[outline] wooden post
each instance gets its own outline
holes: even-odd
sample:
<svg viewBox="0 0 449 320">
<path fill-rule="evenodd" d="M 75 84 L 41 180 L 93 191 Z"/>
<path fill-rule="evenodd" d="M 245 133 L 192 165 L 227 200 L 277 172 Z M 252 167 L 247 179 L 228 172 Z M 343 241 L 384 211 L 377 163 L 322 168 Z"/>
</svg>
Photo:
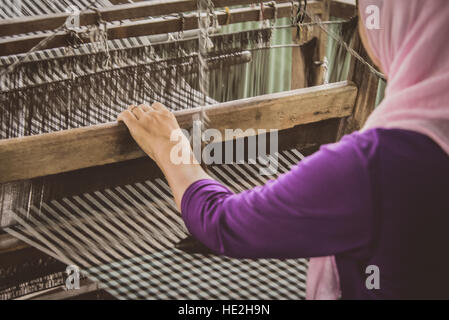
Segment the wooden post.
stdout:
<svg viewBox="0 0 449 320">
<path fill-rule="evenodd" d="M 313 26 L 313 30 L 310 35 L 306 32 L 302 32 L 301 43 L 312 41 L 313 38 L 316 38 L 318 43 L 314 48 L 314 53 L 312 58 L 310 61 L 304 62 L 299 48 L 292 48 L 292 89 L 302 87 L 308 85 L 310 86 L 323 84 L 324 80 L 324 69 L 319 64 L 315 64 L 315 62 L 319 63 L 324 61 L 326 54 L 328 39 L 327 33 L 318 26 Z M 310 3 L 308 4 L 307 9 L 311 14 L 316 15 L 323 21 L 328 21 L 330 17 L 330 0 L 323 0 L 319 2 L 320 10 L 314 10 L 310 7 Z M 310 72 L 313 74 L 308 81 L 304 77 L 304 69 L 306 65 Z M 298 43 L 296 36 L 296 29 L 293 32 L 293 42 Z M 311 22 L 311 18 L 307 17 L 303 22 Z"/>
<path fill-rule="evenodd" d="M 327 47 L 328 43 L 328 37 L 326 32 L 317 26 L 315 27 L 319 37 L 319 44 L 317 50 L 318 50 L 317 55 L 318 59 L 317 62 L 323 63 L 326 56 Z M 328 21 L 330 18 L 330 0 L 322 0 L 321 19 L 323 21 Z M 325 71 L 322 66 L 318 65 L 317 67 L 315 81 L 316 81 L 315 85 L 320 85 L 324 83 Z"/>
<path fill-rule="evenodd" d="M 378 90 L 379 78 L 368 69 L 369 68 L 356 59 L 352 57 L 352 59 L 348 76 L 348 79 L 356 84 L 359 90 L 357 96 L 353 113 L 349 118 L 343 119 L 340 127 L 339 140 L 344 134 L 348 134 L 354 131 L 361 129 L 369 116 L 374 109 Z M 352 47 L 360 54 L 363 59 L 372 65 L 374 65 L 365 50 L 362 43 L 358 31 L 354 36 Z"/>
</svg>

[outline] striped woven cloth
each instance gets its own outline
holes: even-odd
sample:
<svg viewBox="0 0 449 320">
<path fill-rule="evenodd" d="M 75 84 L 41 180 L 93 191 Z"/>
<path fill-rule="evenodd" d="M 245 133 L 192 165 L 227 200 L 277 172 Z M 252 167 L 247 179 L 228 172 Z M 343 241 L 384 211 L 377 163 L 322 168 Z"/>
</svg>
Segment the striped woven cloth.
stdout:
<svg viewBox="0 0 449 320">
<path fill-rule="evenodd" d="M 7 228 L 7 232 L 65 263 L 78 266 L 86 275 L 119 299 L 303 299 L 305 295 L 305 286 L 307 263 L 304 259 L 281 260 L 275 259 L 242 260 L 203 254 L 190 254 L 176 249 L 175 244 L 188 235 L 180 215 L 177 211 L 168 186 L 162 179 L 144 181 L 100 191 L 52 201 L 43 204 L 41 210 L 33 208 L 27 218 L 21 218 L 21 212 L 17 212 L 19 225 Z M 256 165 L 240 164 L 236 165 L 219 165 L 211 167 L 211 174 L 217 179 L 223 181 L 236 192 L 265 183 L 266 177 L 261 176 Z M 296 149 L 278 153 L 279 174 L 286 172 L 303 157 Z"/>
</svg>

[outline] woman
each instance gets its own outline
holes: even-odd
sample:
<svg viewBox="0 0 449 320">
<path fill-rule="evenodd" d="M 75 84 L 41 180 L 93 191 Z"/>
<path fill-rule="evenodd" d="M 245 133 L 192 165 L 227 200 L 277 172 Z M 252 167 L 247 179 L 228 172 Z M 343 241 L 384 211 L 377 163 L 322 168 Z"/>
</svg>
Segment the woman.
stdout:
<svg viewBox="0 0 449 320">
<path fill-rule="evenodd" d="M 393 1 L 361 0 L 359 6 L 361 16 L 359 28 L 363 42 L 372 59 L 389 78 L 384 101 L 372 114 L 362 130 L 344 137 L 340 142 L 322 147 L 319 151 L 303 160 L 289 172 L 261 187 L 237 194 L 210 178 L 198 164 L 174 164 L 170 161 L 171 131 L 179 128 L 173 115 L 159 103 L 148 106 L 130 107 L 117 118 L 126 124 L 135 140 L 150 157 L 155 160 L 165 174 L 189 231 L 204 244 L 217 253 L 237 257 L 291 258 L 312 257 L 308 271 L 307 296 L 312 299 L 421 298 L 447 298 L 449 294 L 449 61 L 449 45 L 445 36 L 449 30 L 449 7 L 445 0 L 397 0 Z M 381 29 L 365 29 L 365 21 L 377 18 Z M 368 5 L 376 5 L 380 13 L 376 18 L 376 9 Z M 190 150 L 189 142 L 184 138 L 185 147 Z"/>
</svg>

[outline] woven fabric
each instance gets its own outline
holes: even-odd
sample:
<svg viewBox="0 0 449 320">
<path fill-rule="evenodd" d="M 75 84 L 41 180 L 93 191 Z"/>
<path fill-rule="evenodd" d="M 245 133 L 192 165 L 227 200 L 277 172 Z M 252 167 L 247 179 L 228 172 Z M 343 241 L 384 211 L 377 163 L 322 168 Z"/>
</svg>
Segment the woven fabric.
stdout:
<svg viewBox="0 0 449 320">
<path fill-rule="evenodd" d="M 17 212 L 17 221 L 21 224 L 5 229 L 12 235 L 30 244 L 65 263 L 77 265 L 88 277 L 97 282 L 115 297 L 122 299 L 303 299 L 305 295 L 305 286 L 307 263 L 305 259 L 279 260 L 273 259 L 241 260 L 209 255 L 185 253 L 175 248 L 175 244 L 188 235 L 185 227 L 172 199 L 168 185 L 163 180 L 157 179 L 62 199 L 54 200 L 43 204 L 41 211 L 33 207 L 27 218 Z M 236 192 L 265 183 L 267 178 L 259 174 L 257 165 L 242 164 L 238 165 L 219 165 L 211 167 L 211 175 L 225 183 Z M 284 173 L 303 156 L 295 149 L 278 153 L 279 174 Z"/>
</svg>

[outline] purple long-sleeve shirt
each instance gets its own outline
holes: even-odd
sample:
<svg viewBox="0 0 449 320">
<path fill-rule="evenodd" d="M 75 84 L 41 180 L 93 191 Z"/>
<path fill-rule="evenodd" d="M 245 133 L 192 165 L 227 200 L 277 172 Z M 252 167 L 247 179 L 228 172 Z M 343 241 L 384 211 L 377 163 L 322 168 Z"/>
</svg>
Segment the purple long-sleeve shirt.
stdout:
<svg viewBox="0 0 449 320">
<path fill-rule="evenodd" d="M 394 129 L 373 129 L 362 133 L 354 133 L 345 137 L 338 143 L 322 146 L 319 151 L 303 160 L 289 172 L 263 186 L 237 194 L 214 180 L 201 180 L 194 183 L 186 190 L 182 200 L 182 215 L 188 229 L 198 239 L 216 253 L 234 257 L 257 258 L 297 258 L 336 255 L 343 299 L 386 298 L 449 298 L 449 157 L 431 140 L 423 135 L 409 131 Z M 365 283 L 368 276 L 365 272 L 369 264 L 379 267 L 380 289 L 368 289 Z"/>
</svg>

